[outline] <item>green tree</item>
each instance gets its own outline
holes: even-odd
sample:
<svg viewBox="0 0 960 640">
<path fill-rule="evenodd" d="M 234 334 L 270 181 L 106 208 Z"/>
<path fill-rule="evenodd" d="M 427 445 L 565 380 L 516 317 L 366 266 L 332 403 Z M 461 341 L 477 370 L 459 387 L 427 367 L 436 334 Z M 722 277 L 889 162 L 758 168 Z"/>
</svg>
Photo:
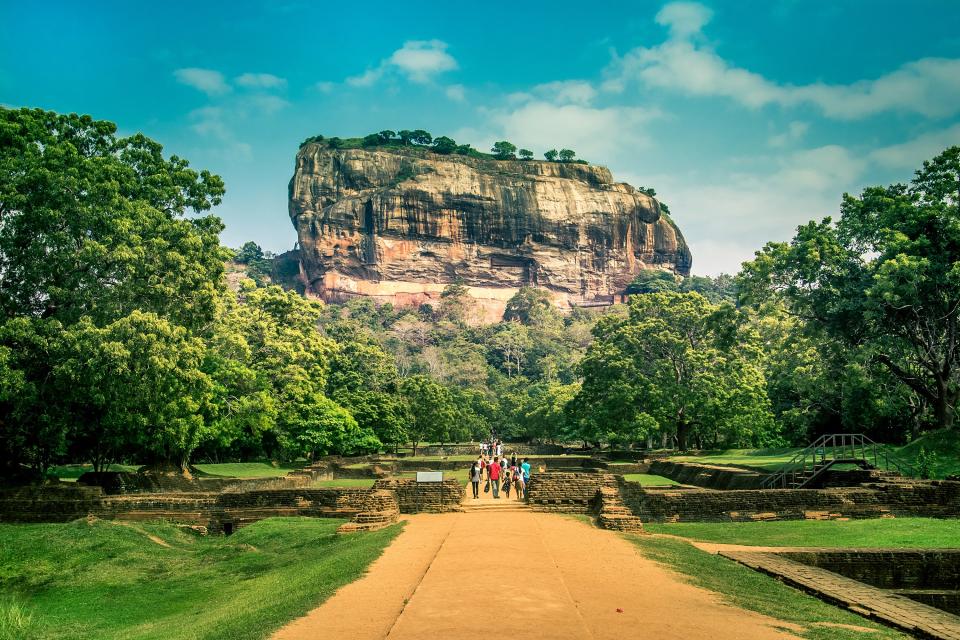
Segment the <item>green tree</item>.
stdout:
<svg viewBox="0 0 960 640">
<path fill-rule="evenodd" d="M 491 150 L 497 159 L 505 160 L 515 159 L 515 152 L 517 151 L 517 147 L 508 141 L 500 141 L 495 142 Z"/>
<path fill-rule="evenodd" d="M 421 129 L 413 130 L 411 137 L 411 141 L 415 144 L 420 145 L 430 145 L 432 141 L 432 135 L 426 131 Z"/>
<path fill-rule="evenodd" d="M 919 169 L 910 185 L 866 188 L 859 197 L 844 195 L 839 220 L 835 223 L 829 218 L 801 226 L 790 244 L 769 243 L 751 263 L 745 264 L 739 283 L 741 294 L 748 301 L 776 295 L 785 301 L 789 309 L 848 347 L 869 348 L 872 360 L 885 368 L 932 410 L 935 427 L 952 428 L 960 386 L 960 352 L 956 345 L 960 297 L 960 225 L 956 224 L 960 194 L 960 147 L 951 147 Z"/>
<path fill-rule="evenodd" d="M 433 140 L 432 150 L 436 153 L 445 155 L 453 153 L 457 148 L 457 143 L 451 138 L 444 136 L 440 136 Z"/>
<path fill-rule="evenodd" d="M 531 150 L 525 149 L 521 149 L 517 152 L 519 157 L 524 160 L 531 160 L 535 154 Z"/>
<path fill-rule="evenodd" d="M 692 437 L 700 447 L 705 441 L 713 445 L 768 445 L 778 441 L 765 389 L 765 380 L 758 364 L 760 353 L 757 336 L 739 326 L 731 307 L 715 306 L 697 293 L 680 294 L 670 292 L 631 297 L 628 318 L 609 316 L 598 322 L 594 330 L 595 340 L 581 363 L 582 388 L 571 408 L 573 414 L 586 423 L 595 440 L 621 440 L 625 434 L 636 440 L 650 434 L 654 424 L 658 432 L 676 436 L 679 448 L 686 449 Z"/>
<path fill-rule="evenodd" d="M 264 254 L 262 249 L 256 242 L 248 241 L 241 246 L 236 255 L 235 261 L 242 264 L 248 264 L 254 261 L 260 260 L 264 258 Z"/>
<path fill-rule="evenodd" d="M 574 161 L 576 154 L 573 150 L 567 149 L 561 149 L 559 153 L 559 160 L 562 162 L 570 162 Z"/>
<path fill-rule="evenodd" d="M 395 131 L 387 130 L 382 130 L 377 135 L 379 139 L 382 144 L 386 144 L 392 141 L 396 135 Z"/>
<path fill-rule="evenodd" d="M 222 224 L 216 216 L 183 217 L 188 211 L 202 212 L 219 203 L 225 190 L 220 178 L 205 171 L 197 172 L 178 156 L 163 158 L 161 145 L 140 134 L 118 139 L 114 123 L 94 120 L 88 116 L 64 115 L 38 110 L 0 108 L 0 315 L 57 317 L 66 327 L 87 314 L 103 325 L 136 308 L 153 312 L 195 330 L 210 323 L 227 253 L 218 243 Z"/>
<path fill-rule="evenodd" d="M 680 284 L 677 277 L 672 273 L 659 269 L 644 269 L 639 272 L 625 290 L 626 294 L 642 294 L 668 292 L 674 292 L 680 290 Z"/>
<path fill-rule="evenodd" d="M 407 401 L 409 421 L 407 430 L 415 456 L 420 442 L 427 439 L 443 442 L 450 442 L 450 434 L 458 430 L 456 423 L 458 413 L 453 401 L 453 397 L 449 390 L 427 376 L 418 375 L 405 379 L 401 384 L 401 391 Z"/>
<path fill-rule="evenodd" d="M 414 132 L 409 130 L 400 130 L 398 133 L 401 143 L 406 146 L 411 144 Z"/>
<path fill-rule="evenodd" d="M 374 134 L 369 134 L 363 137 L 361 141 L 361 145 L 366 148 L 371 148 L 379 146 L 384 143 L 379 134 L 373 133 Z"/>
<path fill-rule="evenodd" d="M 552 149 L 544 153 L 544 156 L 547 161 L 552 162 L 557 161 L 558 156 L 558 152 L 556 149 Z"/>
</svg>

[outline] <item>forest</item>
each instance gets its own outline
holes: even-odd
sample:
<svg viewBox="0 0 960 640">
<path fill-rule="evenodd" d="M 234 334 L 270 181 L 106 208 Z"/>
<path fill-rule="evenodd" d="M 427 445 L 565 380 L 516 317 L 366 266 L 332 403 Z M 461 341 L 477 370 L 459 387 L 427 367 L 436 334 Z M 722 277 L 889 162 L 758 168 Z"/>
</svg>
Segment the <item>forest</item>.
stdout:
<svg viewBox="0 0 960 640">
<path fill-rule="evenodd" d="M 344 304 L 322 304 L 272 283 L 270 258 L 253 241 L 235 250 L 220 245 L 223 222 L 209 211 L 220 203 L 226 188 L 219 176 L 194 168 L 142 134 L 120 137 L 114 123 L 38 110 L 0 109 L 0 476 L 41 479 L 53 463 L 90 462 L 98 470 L 116 462 L 187 467 L 191 462 L 312 457 L 327 454 L 352 454 L 497 436 L 512 441 L 559 442 L 577 446 L 709 448 L 803 444 L 822 433 L 852 430 L 891 443 L 904 443 L 931 429 L 953 428 L 960 383 L 957 324 L 960 295 L 960 147 L 952 147 L 921 166 L 909 183 L 866 188 L 860 195 L 843 194 L 837 216 L 801 225 L 792 241 L 768 243 L 733 276 L 679 278 L 665 271 L 643 270 L 629 288 L 629 302 L 603 311 L 560 312 L 544 289 L 521 289 L 510 301 L 500 323 L 475 327 L 465 286 L 450 284 L 438 304 L 403 310 L 360 299 Z M 243 274 L 228 286 L 227 268 Z"/>
</svg>

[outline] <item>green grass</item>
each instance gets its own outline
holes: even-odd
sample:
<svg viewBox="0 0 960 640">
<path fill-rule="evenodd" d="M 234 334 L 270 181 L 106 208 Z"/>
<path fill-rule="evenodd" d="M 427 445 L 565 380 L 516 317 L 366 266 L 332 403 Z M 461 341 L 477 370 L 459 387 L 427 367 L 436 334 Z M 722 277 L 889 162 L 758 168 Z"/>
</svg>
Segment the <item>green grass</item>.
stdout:
<svg viewBox="0 0 960 640">
<path fill-rule="evenodd" d="M 905 518 L 885 519 L 838 521 L 817 521 L 813 520 L 729 523 L 689 523 L 645 524 L 643 528 L 652 533 L 664 533 L 707 542 L 764 546 L 854 547 L 871 548 L 960 548 L 960 519 Z"/>
<path fill-rule="evenodd" d="M 284 463 L 275 465 L 265 462 L 244 462 L 242 463 L 202 463 L 193 465 L 196 469 L 209 476 L 240 478 L 264 478 L 285 476 L 289 471 L 301 469 L 306 465 L 302 462 Z"/>
<path fill-rule="evenodd" d="M 626 481 L 636 482 L 644 486 L 677 486 L 679 483 L 669 478 L 653 474 L 624 474 L 623 477 Z"/>
<path fill-rule="evenodd" d="M 376 480 L 372 478 L 353 479 L 347 478 L 342 479 L 322 480 L 315 480 L 310 486 L 316 487 L 357 488 L 371 488 Z"/>
<path fill-rule="evenodd" d="M 770 577 L 754 571 L 727 559 L 701 551 L 681 540 L 643 536 L 628 536 L 645 555 L 683 574 L 688 582 L 714 592 L 729 603 L 805 628 L 798 635 L 815 640 L 851 640 L 901 638 L 909 637 L 896 631 L 879 625 L 857 615 L 829 605 L 813 597 L 791 588 Z M 853 625 L 870 629 L 872 633 L 831 626 L 815 626 L 815 623 L 824 623 Z"/>
<path fill-rule="evenodd" d="M 932 478 L 943 478 L 948 475 L 960 475 L 960 430 L 954 429 L 952 430 L 943 430 L 931 432 L 904 446 L 894 450 L 894 454 L 908 463 L 917 466 L 917 458 L 922 447 L 927 454 L 934 454 L 932 465 Z"/>
<path fill-rule="evenodd" d="M 781 449 L 736 449 L 708 452 L 702 455 L 691 455 L 673 456 L 668 460 L 680 462 L 693 462 L 701 464 L 733 466 L 770 471 L 778 469 L 789 461 L 801 448 L 783 448 Z"/>
<path fill-rule="evenodd" d="M 74 482 L 84 473 L 93 471 L 93 466 L 89 464 L 69 464 L 65 465 L 55 465 L 50 468 L 50 473 L 56 475 L 60 480 L 68 482 Z M 113 464 L 108 467 L 107 471 L 121 471 L 134 472 L 141 467 L 136 465 Z"/>
<path fill-rule="evenodd" d="M 262 638 L 294 617 L 304 614 L 331 595 L 337 588 L 358 578 L 400 530 L 397 525 L 373 533 L 335 534 L 343 519 L 277 518 L 258 522 L 230 536 L 195 537 L 164 523 L 125 524 L 80 520 L 68 524 L 0 525 L 0 626 L 6 639 L 19 637 L 10 620 L 25 620 L 27 631 L 19 636 L 39 640 L 87 638 L 130 639 L 240 640 Z"/>
</svg>

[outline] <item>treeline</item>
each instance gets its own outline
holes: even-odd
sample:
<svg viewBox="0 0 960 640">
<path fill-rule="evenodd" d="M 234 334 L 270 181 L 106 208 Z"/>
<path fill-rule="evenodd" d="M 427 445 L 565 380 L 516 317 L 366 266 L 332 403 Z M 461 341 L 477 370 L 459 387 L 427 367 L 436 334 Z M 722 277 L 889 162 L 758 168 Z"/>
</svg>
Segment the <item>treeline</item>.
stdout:
<svg viewBox="0 0 960 640">
<path fill-rule="evenodd" d="M 331 149 L 421 147 L 442 155 L 460 155 L 472 157 L 502 160 L 533 160 L 534 152 L 527 149 L 520 148 L 508 141 L 499 141 L 494 143 L 489 153 L 484 153 L 474 148 L 469 144 L 459 144 L 448 136 L 439 136 L 435 138 L 427 130 L 417 130 L 401 130 L 397 132 L 386 130 L 356 138 L 325 137 L 321 135 L 309 137 L 302 142 L 300 147 L 313 143 L 322 144 Z M 551 149 L 543 154 L 545 159 L 550 162 L 571 162 L 587 164 L 587 161 L 576 159 L 576 153 L 570 149 Z"/>
<path fill-rule="evenodd" d="M 163 151 L 159 144 L 141 135 L 118 137 L 112 123 L 36 110 L 0 109 L 0 475 L 41 477 L 53 462 L 90 461 L 98 469 L 117 461 L 186 467 L 191 460 L 276 458 L 361 453 L 428 441 L 453 442 L 495 434 L 505 439 L 629 446 L 730 447 L 804 443 L 820 433 L 856 430 L 886 441 L 903 441 L 927 429 L 953 427 L 960 382 L 957 317 L 960 309 L 960 148 L 953 147 L 920 168 L 911 184 L 868 188 L 859 196 L 844 196 L 839 218 L 804 224 L 790 243 L 769 243 L 735 276 L 681 278 L 660 270 L 642 271 L 628 288 L 630 302 L 601 313 L 577 309 L 561 315 L 545 290 L 521 289 L 509 302 L 501 323 L 473 327 L 476 311 L 464 285 L 449 285 L 436 304 L 405 310 L 361 300 L 328 306 L 269 284 L 270 257 L 252 242 L 233 252 L 219 245 L 222 222 L 208 212 L 225 193 L 221 179 Z M 224 264 L 233 262 L 250 276 L 227 288 Z"/>
</svg>

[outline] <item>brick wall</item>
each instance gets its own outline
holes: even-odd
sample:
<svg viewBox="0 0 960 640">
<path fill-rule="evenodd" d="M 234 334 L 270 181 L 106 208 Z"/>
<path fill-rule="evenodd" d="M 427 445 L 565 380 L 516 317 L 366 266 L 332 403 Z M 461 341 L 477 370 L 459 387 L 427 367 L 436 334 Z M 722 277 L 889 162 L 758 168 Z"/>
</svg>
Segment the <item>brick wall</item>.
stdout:
<svg viewBox="0 0 960 640">
<path fill-rule="evenodd" d="M 565 472 L 549 471 L 541 473 L 535 473 L 531 476 L 528 486 L 528 502 L 534 510 L 568 513 L 591 513 L 595 508 L 595 502 L 598 492 L 604 481 L 603 474 L 586 472 Z"/>
<path fill-rule="evenodd" d="M 960 517 L 960 482 L 936 481 L 917 481 L 908 483 L 866 485 L 858 488 L 837 488 L 831 489 L 710 491 L 693 489 L 681 490 L 644 489 L 638 483 L 622 482 L 621 489 L 624 501 L 643 522 L 708 522 L 794 519 L 869 518 L 886 516 Z"/>
<path fill-rule="evenodd" d="M 705 465 L 694 463 L 655 460 L 650 464 L 649 473 L 669 478 L 682 484 L 699 486 L 707 488 L 728 490 L 737 489 L 757 489 L 765 475 L 758 472 L 728 467 Z"/>
<path fill-rule="evenodd" d="M 423 512 L 440 513 L 460 510 L 462 501 L 465 494 L 465 489 L 458 479 L 446 479 L 441 482 L 418 482 L 413 478 L 389 478 L 375 481 L 374 490 L 385 490 L 394 492 L 397 497 L 397 502 L 401 513 L 416 513 Z"/>
<path fill-rule="evenodd" d="M 832 550 L 796 551 L 777 552 L 779 556 L 810 566 L 819 567 L 881 589 L 960 589 L 960 550 L 845 549 L 841 550 Z"/>
</svg>

